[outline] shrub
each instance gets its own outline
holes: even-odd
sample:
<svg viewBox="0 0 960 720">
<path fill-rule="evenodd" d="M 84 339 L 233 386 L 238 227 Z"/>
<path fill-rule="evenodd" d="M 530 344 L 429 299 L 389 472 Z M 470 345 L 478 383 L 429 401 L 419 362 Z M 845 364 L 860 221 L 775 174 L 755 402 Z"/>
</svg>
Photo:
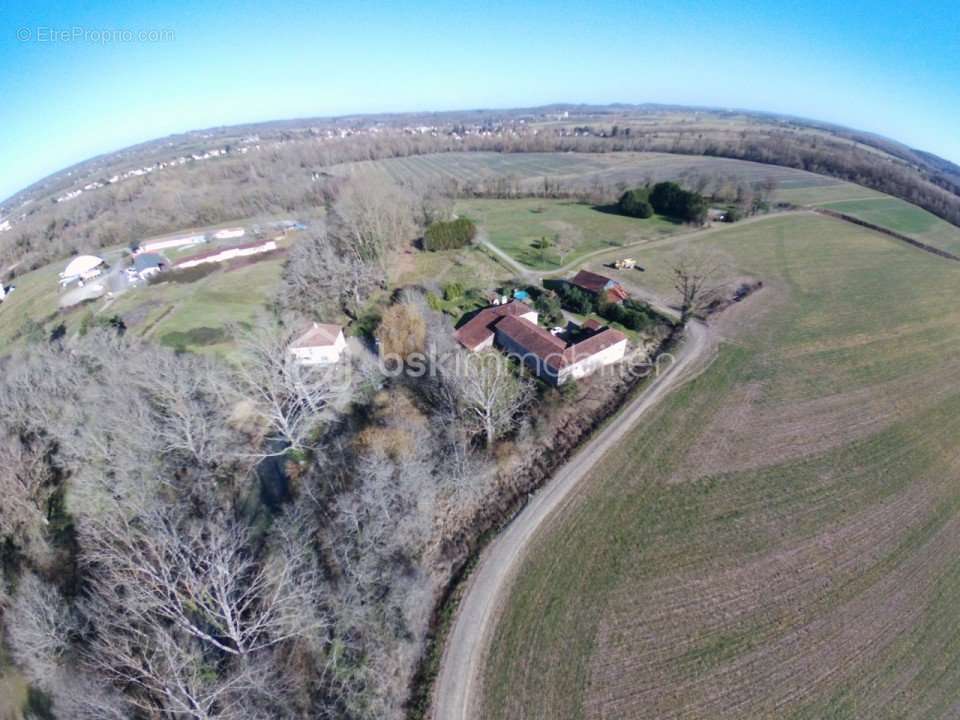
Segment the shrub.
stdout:
<svg viewBox="0 0 960 720">
<path fill-rule="evenodd" d="M 476 235 L 476 225 L 467 218 L 459 218 L 455 220 L 434 222 L 428 227 L 424 235 L 424 248 L 429 251 L 449 250 L 462 248 L 472 243 Z"/>
<path fill-rule="evenodd" d="M 450 282 L 443 287 L 443 296 L 446 301 L 454 301 L 463 297 L 464 293 L 464 289 L 461 283 L 455 282 Z"/>
<path fill-rule="evenodd" d="M 554 326 L 563 324 L 563 319 L 561 300 L 557 293 L 551 290 L 546 290 L 539 294 L 534 302 L 534 306 L 545 325 Z"/>
<path fill-rule="evenodd" d="M 393 356 L 406 359 L 413 352 L 423 352 L 426 340 L 426 324 L 423 317 L 415 306 L 401 303 L 391 306 L 384 312 L 379 326 L 376 331 L 376 337 L 379 343 L 381 357 Z"/>
<path fill-rule="evenodd" d="M 641 331 L 653 326 L 657 321 L 657 316 L 648 306 L 635 300 L 629 299 L 620 304 L 604 303 L 600 305 L 598 312 L 603 318 L 611 322 L 616 322 L 631 330 Z"/>
<path fill-rule="evenodd" d="M 189 346 L 204 346 L 216 344 L 229 339 L 229 335 L 223 327 L 212 327 L 202 326 L 183 331 L 172 331 L 164 334 L 160 339 L 161 343 L 167 346 L 175 348 L 185 348 Z"/>
<path fill-rule="evenodd" d="M 620 213 L 627 216 L 639 218 L 648 218 L 653 215 L 654 210 L 649 200 L 650 193 L 649 188 L 637 188 L 625 192 L 619 199 L 617 206 Z"/>
</svg>

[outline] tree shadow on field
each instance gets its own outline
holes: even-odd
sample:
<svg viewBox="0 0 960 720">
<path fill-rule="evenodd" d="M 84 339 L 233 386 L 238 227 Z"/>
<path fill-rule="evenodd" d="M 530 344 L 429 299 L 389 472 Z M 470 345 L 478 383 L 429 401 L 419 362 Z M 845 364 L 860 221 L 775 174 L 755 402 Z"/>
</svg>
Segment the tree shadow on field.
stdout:
<svg viewBox="0 0 960 720">
<path fill-rule="evenodd" d="M 609 204 L 605 205 L 594 205 L 591 209 L 601 213 L 615 215 L 626 218 L 638 220 L 646 220 L 643 218 L 631 218 L 621 212 L 616 204 Z M 655 214 L 650 217 L 645 219 L 659 219 L 678 226 L 684 224 L 682 220 L 667 216 Z"/>
</svg>

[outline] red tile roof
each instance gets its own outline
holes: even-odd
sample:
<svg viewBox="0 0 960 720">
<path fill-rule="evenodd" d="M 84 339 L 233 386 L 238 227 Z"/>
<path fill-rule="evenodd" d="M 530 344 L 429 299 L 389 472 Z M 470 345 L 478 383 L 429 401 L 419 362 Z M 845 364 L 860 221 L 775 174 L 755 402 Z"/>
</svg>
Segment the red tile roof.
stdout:
<svg viewBox="0 0 960 720">
<path fill-rule="evenodd" d="M 586 339 L 567 348 L 563 355 L 563 366 L 570 365 L 600 352 L 626 339 L 624 334 L 609 327 Z"/>
<path fill-rule="evenodd" d="M 629 294 L 617 281 L 602 275 L 585 270 L 581 270 L 574 277 L 569 280 L 570 283 L 587 291 L 598 295 L 604 292 L 608 294 L 613 302 L 618 303 L 629 298 Z"/>
<path fill-rule="evenodd" d="M 599 293 L 604 290 L 611 279 L 605 276 L 585 270 L 581 270 L 569 281 L 573 284 L 592 293 Z"/>
<path fill-rule="evenodd" d="M 608 297 L 608 299 L 615 303 L 620 303 L 626 300 L 630 297 L 628 292 L 617 282 L 605 291 Z"/>
<path fill-rule="evenodd" d="M 496 325 L 496 329 L 527 352 L 535 356 L 554 372 L 558 372 L 563 368 L 600 352 L 626 339 L 625 334 L 613 329 L 603 330 L 581 342 L 569 346 L 562 340 L 530 321 L 516 317 L 506 317 Z"/>
<path fill-rule="evenodd" d="M 455 331 L 454 336 L 460 343 L 469 349 L 473 350 L 493 335 L 493 327 L 498 324 L 500 320 L 506 317 L 523 315 L 535 311 L 528 305 L 519 301 L 513 301 L 502 305 L 489 307 L 482 310 L 461 327 Z"/>
<path fill-rule="evenodd" d="M 592 331 L 598 331 L 602 326 L 598 320 L 592 318 L 587 320 L 580 326 L 584 329 Z"/>
<path fill-rule="evenodd" d="M 333 324 L 322 324 L 314 323 L 313 327 L 299 337 L 291 344 L 290 348 L 321 347 L 328 347 L 334 345 L 342 330 L 341 326 Z"/>
<path fill-rule="evenodd" d="M 497 331 L 503 334 L 526 351 L 534 355 L 552 367 L 562 367 L 561 358 L 567 346 L 565 342 L 538 325 L 522 318 L 514 317 L 507 317 L 497 324 Z"/>
</svg>

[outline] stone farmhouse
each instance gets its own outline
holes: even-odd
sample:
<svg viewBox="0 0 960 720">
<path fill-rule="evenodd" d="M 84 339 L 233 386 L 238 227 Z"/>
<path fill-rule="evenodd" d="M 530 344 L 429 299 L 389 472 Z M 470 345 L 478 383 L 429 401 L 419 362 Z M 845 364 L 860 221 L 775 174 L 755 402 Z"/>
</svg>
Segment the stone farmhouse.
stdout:
<svg viewBox="0 0 960 720">
<path fill-rule="evenodd" d="M 574 343 L 569 343 L 538 325 L 538 314 L 534 309 L 519 300 L 502 305 L 485 308 L 455 332 L 455 337 L 467 350 L 478 351 L 496 346 L 519 359 L 531 370 L 547 382 L 559 386 L 570 380 L 585 377 L 599 368 L 622 360 L 626 353 L 627 337 L 617 330 L 599 325 L 596 321 L 589 321 L 580 328 L 587 336 Z"/>
</svg>

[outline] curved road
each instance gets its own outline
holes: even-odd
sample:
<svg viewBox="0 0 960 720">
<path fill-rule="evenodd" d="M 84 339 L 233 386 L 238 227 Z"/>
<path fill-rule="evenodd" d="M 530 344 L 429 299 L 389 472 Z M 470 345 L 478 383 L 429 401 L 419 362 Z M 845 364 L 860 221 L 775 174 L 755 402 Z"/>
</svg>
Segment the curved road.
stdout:
<svg viewBox="0 0 960 720">
<path fill-rule="evenodd" d="M 446 643 L 439 673 L 434 689 L 432 715 L 433 720 L 480 720 L 480 679 L 496 621 L 530 540 L 548 517 L 572 499 L 580 483 L 608 450 L 618 443 L 645 413 L 681 382 L 689 378 L 704 366 L 712 346 L 706 326 L 695 321 L 688 325 L 685 339 L 670 366 L 660 372 L 647 387 L 569 460 L 483 552 L 478 566 L 471 576 Z"/>
</svg>

